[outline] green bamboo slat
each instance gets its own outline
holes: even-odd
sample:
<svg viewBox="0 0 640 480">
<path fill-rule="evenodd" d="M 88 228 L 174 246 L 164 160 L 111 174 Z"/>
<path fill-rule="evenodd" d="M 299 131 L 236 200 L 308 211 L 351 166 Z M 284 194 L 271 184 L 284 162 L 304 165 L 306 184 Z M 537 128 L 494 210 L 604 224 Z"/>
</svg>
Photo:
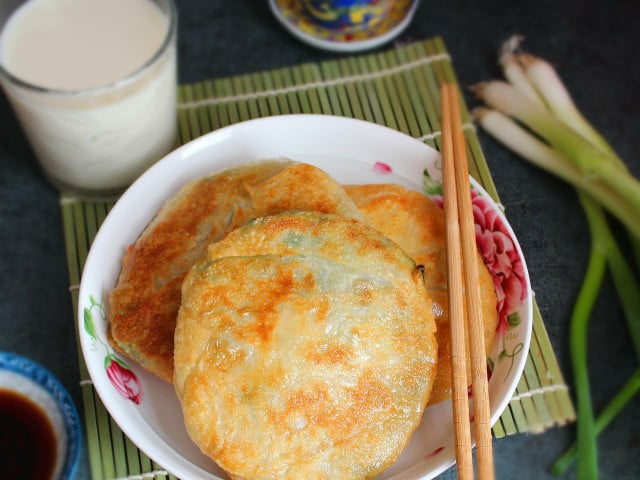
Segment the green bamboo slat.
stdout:
<svg viewBox="0 0 640 480">
<path fill-rule="evenodd" d="M 414 70 L 413 78 L 416 82 L 422 103 L 422 107 L 426 112 L 429 124 L 429 127 L 424 130 L 425 133 L 430 134 L 439 133 L 426 143 L 440 151 L 442 147 L 440 134 L 441 128 L 439 111 L 440 107 L 438 84 L 431 64 L 424 64 Z M 407 49 L 410 60 L 415 61 L 424 58 L 425 52 L 421 48 L 421 44 L 414 44 Z"/>
<path fill-rule="evenodd" d="M 206 134 L 212 130 L 212 124 L 213 120 L 209 106 L 201 103 L 207 98 L 207 86 L 204 81 L 193 85 L 193 96 L 194 100 L 199 106 L 196 107 L 197 114 L 194 118 L 194 130 L 199 132 L 199 136 Z"/>
<path fill-rule="evenodd" d="M 208 119 L 208 123 L 211 129 L 215 129 L 220 128 L 221 124 L 218 111 L 215 105 L 211 104 L 204 106 Z M 211 81 L 205 81 L 202 85 L 204 92 L 204 97 L 208 99 L 215 97 L 213 82 Z M 193 138 L 189 138 L 190 141 Z"/>
<path fill-rule="evenodd" d="M 129 474 L 138 474 L 142 472 L 140 460 L 140 453 L 136 445 L 127 437 L 125 439 L 125 446 L 124 453 L 127 459 L 128 471 Z"/>
<path fill-rule="evenodd" d="M 188 129 L 188 109 L 184 108 L 178 108 L 178 132 L 179 142 L 182 144 L 186 143 L 191 137 L 190 133 Z M 177 96 L 178 104 L 183 105 L 188 101 L 186 97 L 184 88 L 178 88 Z"/>
<path fill-rule="evenodd" d="M 229 125 L 237 123 L 239 120 L 238 106 L 238 102 L 228 100 L 233 97 L 232 79 L 225 79 L 220 82 L 220 92 L 221 98 L 226 99 L 223 103 L 226 107 L 226 110 L 228 118 L 228 123 Z M 210 128 L 205 131 L 208 132 L 212 130 Z"/>
<path fill-rule="evenodd" d="M 148 456 L 144 453 L 144 452 L 140 451 L 140 461 L 141 471 L 144 472 L 150 472 L 154 471 L 154 468 L 152 463 Z"/>
<path fill-rule="evenodd" d="M 502 419 L 499 418 L 495 423 L 492 428 L 492 431 L 495 438 L 501 438 L 505 436 L 507 436 L 506 435 L 503 424 Z"/>
<path fill-rule="evenodd" d="M 211 130 L 208 109 L 206 106 L 200 106 L 195 109 L 195 120 L 198 126 L 199 126 L 198 130 L 199 136 Z M 193 93 L 194 101 L 198 102 L 206 97 L 204 89 L 205 88 L 203 83 L 197 83 L 193 85 Z"/>
<path fill-rule="evenodd" d="M 229 106 L 231 102 L 225 102 L 221 101 L 216 103 L 216 107 L 219 120 L 219 126 L 223 127 L 227 126 L 231 124 Z M 216 98 L 224 98 L 228 96 L 227 91 L 227 79 L 215 79 L 213 83 L 214 94 Z"/>
<path fill-rule="evenodd" d="M 336 115 L 343 115 L 348 116 L 348 112 L 343 112 L 341 108 L 336 86 L 330 84 L 325 87 L 323 87 L 326 91 L 329 103 L 329 110 L 325 113 Z M 330 80 L 336 77 L 332 73 L 336 70 L 336 61 L 329 61 L 327 62 L 323 62 L 320 67 L 323 80 Z"/>
<path fill-rule="evenodd" d="M 292 89 L 296 84 L 294 77 L 294 68 L 287 68 L 282 70 L 282 79 L 284 88 L 287 90 L 286 96 L 289 106 L 290 110 L 292 114 L 299 114 L 303 112 L 302 108 L 299 101 L 298 93 Z"/>
<path fill-rule="evenodd" d="M 391 126 L 391 125 L 385 123 L 385 116 L 383 111 L 383 107 L 378 96 L 375 81 L 374 79 L 365 79 L 363 83 L 365 90 L 367 102 L 371 107 L 373 117 L 372 121 L 377 124 Z M 371 72 L 366 57 L 358 57 L 357 62 L 358 68 L 361 75 L 365 76 Z"/>
<path fill-rule="evenodd" d="M 506 436 L 515 434 L 517 433 L 517 429 L 512 412 L 512 408 L 511 404 L 514 402 L 510 402 L 509 404 L 500 418 L 501 419 L 504 430 Z"/>
<path fill-rule="evenodd" d="M 342 95 L 343 101 L 347 102 L 353 118 L 361 120 L 366 119 L 356 86 L 356 82 L 348 82 L 342 86 Z M 351 66 L 348 59 L 344 58 L 339 60 L 337 63 L 337 71 L 338 77 L 352 77 Z"/>
<path fill-rule="evenodd" d="M 535 367 L 535 359 L 537 355 L 537 351 L 538 343 L 537 338 L 532 336 L 530 354 L 527 359 L 522 377 L 526 380 L 528 388 L 527 391 L 532 392 L 531 397 L 536 412 L 540 419 L 541 424 L 537 430 L 533 429 L 535 434 L 552 426 L 554 422 L 553 420 L 554 416 L 552 412 L 556 405 L 555 401 L 549 402 L 545 402 L 545 396 L 543 393 L 543 383 L 540 376 Z"/>
<path fill-rule="evenodd" d="M 124 477 L 129 474 L 129 464 L 128 466 L 126 455 L 121 455 L 120 452 L 125 452 L 125 442 L 126 436 L 122 434 L 117 424 L 111 418 L 111 428 L 113 433 L 112 438 L 112 450 L 114 454 L 115 472 L 115 476 L 119 478 Z"/>
<path fill-rule="evenodd" d="M 282 93 L 283 87 L 282 74 L 282 70 L 274 70 L 264 74 L 270 79 L 269 83 L 265 85 L 268 90 L 275 90 L 276 92 L 274 96 L 277 102 L 277 107 L 276 111 L 280 114 L 287 114 L 291 113 L 287 98 L 285 93 Z"/>
<path fill-rule="evenodd" d="M 436 148 L 440 148 L 439 86 L 442 81 L 458 83 L 452 63 L 442 39 L 435 38 L 372 54 L 345 57 L 316 64 L 306 64 L 180 86 L 178 90 L 179 143 L 184 143 L 210 131 L 248 119 L 291 113 L 320 113 L 347 116 L 385 125 L 413 136 Z M 498 438 L 526 431 L 537 432 L 575 420 L 575 411 L 538 308 L 534 301 L 533 334 L 522 377 L 508 406 L 493 427 L 493 435 Z M 108 414 L 90 383 L 83 383 L 82 389 L 90 463 L 93 478 L 140 477 L 163 471 L 162 467 L 154 463 L 125 436 Z M 70 284 L 78 286 L 89 247 L 114 202 L 87 202 L 62 196 L 61 205 Z M 467 127 L 464 131 L 471 173 L 498 203 L 499 197 L 475 130 Z M 89 378 L 79 349 L 80 377 L 83 382 Z M 75 313 L 78 303 L 78 291 L 72 288 L 70 293 Z M 470 122 L 470 116 L 463 98 L 463 121 Z M 154 478 L 176 478 L 168 474 L 158 473 Z"/>
<path fill-rule="evenodd" d="M 356 94 L 358 103 L 362 111 L 362 118 L 367 121 L 371 122 L 375 122 L 375 118 L 372 107 L 368 99 L 367 90 L 364 82 L 355 82 L 351 84 Z M 344 60 L 344 71 L 351 76 L 356 76 L 361 74 L 361 70 L 358 61 L 355 57 L 349 57 Z"/>
<path fill-rule="evenodd" d="M 529 356 L 526 363 L 522 377 L 527 382 L 527 388 L 524 394 L 530 397 L 534 405 L 533 405 L 540 420 L 541 431 L 553 425 L 553 417 L 551 413 L 551 410 L 544 401 L 544 396 L 541 392 L 543 391 L 540 380 L 533 363 L 532 356 Z"/>
<path fill-rule="evenodd" d="M 305 91 L 307 100 L 309 105 L 309 113 L 319 113 L 322 111 L 321 102 L 322 102 L 317 88 L 307 88 Z M 315 69 L 313 64 L 303 64 L 301 67 L 302 84 L 312 84 L 315 80 Z"/>
<path fill-rule="evenodd" d="M 410 74 L 406 70 L 394 75 L 394 87 L 398 92 L 408 124 L 408 135 L 415 137 L 421 137 L 423 130 L 420 126 L 426 123 L 424 119 L 425 114 L 418 97 L 415 84 Z M 389 64 L 393 67 L 398 67 L 404 63 L 404 55 L 406 48 L 402 48 L 394 52 L 389 52 Z"/>
<path fill-rule="evenodd" d="M 195 138 L 201 135 L 201 132 L 198 126 L 198 118 L 197 109 L 191 107 L 187 112 L 187 119 L 189 127 L 189 139 Z M 195 90 L 194 85 L 189 85 L 184 87 L 185 97 L 188 102 L 195 102 Z"/>
<path fill-rule="evenodd" d="M 307 114 L 313 113 L 310 101 L 307 90 L 303 90 L 295 93 L 296 97 L 300 109 L 300 113 Z M 303 68 L 300 64 L 291 68 L 291 86 L 300 85 L 304 83 L 304 75 Z"/>
<path fill-rule="evenodd" d="M 476 167 L 477 177 L 475 177 L 483 186 L 483 187 L 496 202 L 499 202 L 498 194 L 488 165 L 486 161 L 476 134 L 472 134 L 466 133 L 465 135 L 471 154 Z"/>
<path fill-rule="evenodd" d="M 333 112 L 338 115 L 340 114 L 352 118 L 357 118 L 353 106 L 358 106 L 357 102 L 354 104 L 350 101 L 349 95 L 347 91 L 347 87 L 350 83 L 349 81 L 346 85 L 343 83 L 337 83 L 332 89 L 337 97 L 339 108 Z M 340 62 L 336 60 L 331 62 L 330 64 L 327 64 L 328 68 L 324 70 L 327 80 L 338 80 L 343 77 L 341 70 Z"/>
<path fill-rule="evenodd" d="M 215 129 L 221 128 L 228 124 L 227 117 L 227 113 L 225 108 L 222 108 L 218 101 L 207 105 L 207 110 L 209 118 L 209 122 L 212 128 Z M 208 80 L 204 82 L 205 95 L 207 99 L 219 99 L 221 96 L 220 86 L 219 81 Z M 189 88 L 187 84 L 182 88 Z"/>
<path fill-rule="evenodd" d="M 382 121 L 380 124 L 385 125 L 393 129 L 398 130 L 398 124 L 394 114 L 394 110 L 386 93 L 386 89 L 384 83 L 384 79 L 378 75 L 373 75 L 372 83 L 374 88 L 375 96 L 382 112 Z M 366 56 L 367 71 L 374 74 L 379 72 L 380 68 L 377 56 L 375 55 Z"/>
<path fill-rule="evenodd" d="M 320 102 L 320 110 L 313 113 L 333 114 L 331 101 L 327 89 L 323 87 L 318 86 L 314 88 Z M 309 69 L 306 73 L 311 75 L 312 82 L 319 83 L 323 80 L 323 76 L 322 71 L 320 66 L 315 64 L 311 64 Z"/>
<path fill-rule="evenodd" d="M 534 303 L 534 318 L 533 329 L 542 352 L 542 359 L 545 363 L 546 367 L 546 375 L 549 375 L 554 381 L 555 386 L 565 385 L 565 383 L 547 333 L 542 320 L 538 307 Z M 575 410 L 567 389 L 561 388 L 554 391 L 555 395 L 560 407 L 561 415 L 557 418 L 572 422 L 576 417 Z"/>
<path fill-rule="evenodd" d="M 536 371 L 536 375 L 540 380 L 543 388 L 554 388 L 553 380 L 549 374 L 541 352 L 537 335 L 533 335 L 530 348 L 531 350 L 531 357 L 532 363 Z M 562 424 L 558 419 L 565 418 L 561 404 L 555 392 L 544 390 L 540 396 L 543 397 L 545 405 L 549 410 L 554 422 Z"/>
<path fill-rule="evenodd" d="M 253 96 L 249 96 L 248 94 L 254 91 L 250 75 L 242 75 L 241 78 L 241 89 L 238 91 L 243 95 L 247 95 L 246 103 L 248 112 L 248 119 L 260 118 L 260 110 L 257 98 Z"/>
<path fill-rule="evenodd" d="M 270 72 L 262 72 L 259 76 L 260 81 L 259 86 L 259 91 L 273 90 L 274 87 Z M 269 95 L 265 97 L 267 102 L 268 109 L 268 113 L 265 115 L 276 115 L 280 114 L 280 111 L 277 97 L 273 95 Z"/>
<path fill-rule="evenodd" d="M 113 445 L 110 426 L 110 419 L 106 409 L 103 407 L 96 409 L 96 416 L 99 442 L 103 476 L 109 479 L 115 477 L 115 465 Z"/>
<path fill-rule="evenodd" d="M 528 428 L 527 423 L 526 415 L 520 398 L 516 395 L 510 402 L 510 407 L 516 426 L 518 432 L 526 432 Z"/>
<path fill-rule="evenodd" d="M 363 119 L 363 112 L 355 90 L 353 80 L 345 83 L 341 82 L 336 86 L 338 93 L 342 110 L 348 117 L 356 119 Z M 340 78 L 350 77 L 350 75 L 345 73 L 344 69 L 349 69 L 348 64 L 341 59 L 334 62 L 333 75 L 337 82 Z"/>
<path fill-rule="evenodd" d="M 245 92 L 244 87 L 243 80 L 246 76 L 236 76 L 231 79 L 232 94 L 238 97 L 243 97 Z M 244 98 L 237 101 L 236 104 L 239 120 L 241 121 L 250 119 L 249 110 L 248 100 Z M 213 130 L 213 128 L 210 128 L 209 131 Z"/>
<path fill-rule="evenodd" d="M 518 383 L 516 390 L 516 394 L 520 401 L 526 420 L 526 429 L 521 431 L 539 431 L 542 426 L 541 420 L 533 401 L 532 397 L 525 394 L 530 390 L 525 375 L 522 375 Z"/>
<path fill-rule="evenodd" d="M 257 105 L 255 102 L 251 104 L 247 88 L 250 85 L 249 80 L 249 76 L 237 76 L 232 83 L 233 89 L 233 93 L 237 96 L 243 99 L 238 101 L 238 109 L 239 121 L 246 121 L 256 117 L 252 116 L 252 112 L 257 111 Z"/>
<path fill-rule="evenodd" d="M 256 102 L 258 107 L 259 117 L 264 117 L 269 115 L 269 107 L 266 96 L 261 95 L 256 97 Z M 250 76 L 252 85 L 251 92 L 260 92 L 264 90 L 262 83 L 262 79 L 260 73 L 255 73 Z"/>
<path fill-rule="evenodd" d="M 390 72 L 389 74 L 381 75 L 378 76 L 380 85 L 387 104 L 396 126 L 391 127 L 401 132 L 408 135 L 410 134 L 406 118 L 405 112 L 401 103 L 399 93 L 395 87 L 393 77 L 397 74 L 391 72 L 386 53 L 382 52 L 374 57 L 378 67 L 378 72 Z"/>
</svg>

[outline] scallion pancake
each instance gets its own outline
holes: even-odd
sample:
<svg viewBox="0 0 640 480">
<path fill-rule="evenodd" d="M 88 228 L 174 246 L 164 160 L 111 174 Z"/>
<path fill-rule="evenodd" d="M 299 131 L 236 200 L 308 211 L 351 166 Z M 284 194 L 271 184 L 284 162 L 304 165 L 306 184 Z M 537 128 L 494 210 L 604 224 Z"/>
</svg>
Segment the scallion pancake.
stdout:
<svg viewBox="0 0 640 480">
<path fill-rule="evenodd" d="M 420 270 L 406 253 L 378 231 L 357 220 L 314 212 L 297 212 L 258 218 L 208 248 L 207 257 L 196 263 L 184 280 L 175 336 L 175 362 L 174 385 L 181 403 L 187 429 L 194 442 L 234 478 L 274 479 L 321 478 L 361 479 L 373 477 L 396 460 L 420 421 L 436 373 L 437 348 L 433 315 Z"/>
</svg>

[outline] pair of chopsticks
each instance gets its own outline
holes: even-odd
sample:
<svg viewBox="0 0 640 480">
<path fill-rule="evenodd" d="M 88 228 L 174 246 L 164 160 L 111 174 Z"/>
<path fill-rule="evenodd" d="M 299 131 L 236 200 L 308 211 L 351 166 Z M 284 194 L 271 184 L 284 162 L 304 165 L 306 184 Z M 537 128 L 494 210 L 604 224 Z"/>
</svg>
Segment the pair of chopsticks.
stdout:
<svg viewBox="0 0 640 480">
<path fill-rule="evenodd" d="M 443 196 L 446 227 L 449 317 L 451 328 L 453 406 L 455 445 L 458 479 L 473 479 L 473 471 L 468 391 L 465 332 L 465 311 L 464 306 L 466 298 L 467 329 L 470 347 L 474 419 L 478 478 L 482 480 L 494 478 L 491 428 L 483 326 L 477 259 L 477 253 L 467 160 L 461 119 L 460 104 L 457 88 L 452 83 L 444 83 L 441 87 L 442 144 L 443 172 Z"/>
</svg>

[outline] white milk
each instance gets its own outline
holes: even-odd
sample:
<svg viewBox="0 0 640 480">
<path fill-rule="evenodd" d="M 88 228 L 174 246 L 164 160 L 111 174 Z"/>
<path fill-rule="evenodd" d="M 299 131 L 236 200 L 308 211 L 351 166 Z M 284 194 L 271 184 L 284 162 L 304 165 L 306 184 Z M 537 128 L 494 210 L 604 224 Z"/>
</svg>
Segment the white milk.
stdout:
<svg viewBox="0 0 640 480">
<path fill-rule="evenodd" d="M 174 147 L 176 132 L 176 59 L 174 6 L 165 0 L 170 16 L 149 0 L 30 0 L 18 9 L 7 22 L 0 37 L 0 62 L 4 70 L 3 86 L 29 140 L 47 175 L 60 188 L 83 194 L 107 194 L 123 189 L 150 165 Z"/>
</svg>

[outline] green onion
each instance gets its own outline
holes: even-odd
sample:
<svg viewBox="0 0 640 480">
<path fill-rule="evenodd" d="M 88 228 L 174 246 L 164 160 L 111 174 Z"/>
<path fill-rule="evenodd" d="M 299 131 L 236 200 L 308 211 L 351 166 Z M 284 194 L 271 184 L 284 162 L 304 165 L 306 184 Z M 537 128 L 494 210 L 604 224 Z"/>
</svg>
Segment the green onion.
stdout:
<svg viewBox="0 0 640 480">
<path fill-rule="evenodd" d="M 640 210 L 634 208 L 614 190 L 599 179 L 582 174 L 578 167 L 565 157 L 532 135 L 509 117 L 497 110 L 489 109 L 485 107 L 477 107 L 472 112 L 474 118 L 479 125 L 511 150 L 526 158 L 531 162 L 570 183 L 575 187 L 590 195 L 611 212 L 631 231 L 640 239 Z"/>
<path fill-rule="evenodd" d="M 519 60 L 533 84 L 542 95 L 548 108 L 561 120 L 572 128 L 604 153 L 617 159 L 617 155 L 605 139 L 589 124 L 575 105 L 569 93 L 558 76 L 556 71 L 546 60 L 527 54 L 520 54 Z"/>
<path fill-rule="evenodd" d="M 596 435 L 599 435 L 638 392 L 640 392 L 640 368 L 638 368 L 623 387 L 605 407 L 595 421 L 595 429 Z M 551 473 L 554 475 L 562 475 L 569 467 L 576 458 L 577 454 L 577 447 L 574 445 L 567 450 L 551 467 Z"/>
<path fill-rule="evenodd" d="M 530 82 L 524 69 L 519 60 L 519 44 L 523 37 L 515 36 L 505 42 L 501 49 L 499 57 L 499 61 L 506 79 L 512 85 L 531 100 L 543 105 L 542 101 L 538 93 Z"/>
<path fill-rule="evenodd" d="M 473 88 L 476 94 L 489 106 L 517 119 L 541 137 L 555 149 L 573 161 L 585 178 L 593 180 L 599 180 L 612 189 L 634 209 L 640 213 L 640 182 L 629 174 L 621 175 L 621 170 L 616 163 L 611 162 L 609 157 L 570 127 L 565 124 L 546 109 L 530 99 L 506 82 L 495 80 L 477 84 Z"/>
<path fill-rule="evenodd" d="M 570 183 L 578 189 L 580 201 L 588 221 L 591 238 L 590 258 L 583 282 L 572 313 L 570 328 L 570 348 L 578 411 L 577 428 L 577 447 L 572 447 L 553 466 L 552 473 L 559 474 L 565 470 L 578 454 L 578 479 L 596 479 L 598 474 L 596 437 L 640 389 L 640 368 L 594 421 L 591 402 L 587 360 L 587 333 L 589 318 L 601 286 L 606 266 L 610 271 L 620 300 L 637 358 L 640 362 L 640 288 L 633 271 L 624 258 L 608 225 L 603 207 L 625 225 L 630 235 L 637 259 L 640 265 L 640 182 L 632 176 L 624 163 L 607 142 L 588 122 L 577 108 L 557 73 L 548 61 L 519 51 L 521 37 L 513 37 L 504 44 L 499 58 L 507 82 L 498 81 L 483 82 L 472 88 L 491 109 L 480 107 L 473 110 L 474 119 L 490 134 L 522 157 Z"/>
</svg>

